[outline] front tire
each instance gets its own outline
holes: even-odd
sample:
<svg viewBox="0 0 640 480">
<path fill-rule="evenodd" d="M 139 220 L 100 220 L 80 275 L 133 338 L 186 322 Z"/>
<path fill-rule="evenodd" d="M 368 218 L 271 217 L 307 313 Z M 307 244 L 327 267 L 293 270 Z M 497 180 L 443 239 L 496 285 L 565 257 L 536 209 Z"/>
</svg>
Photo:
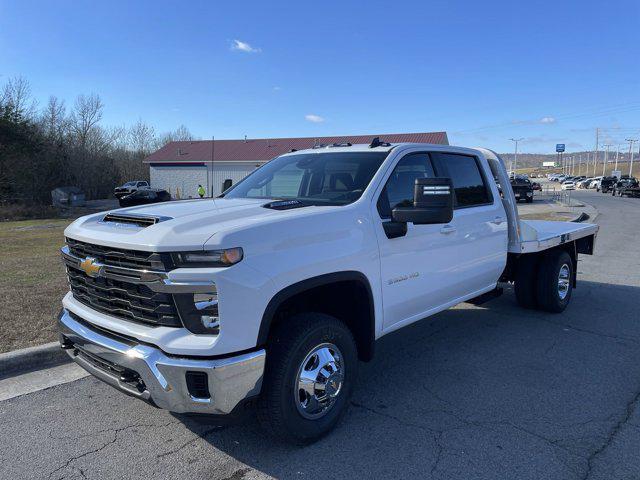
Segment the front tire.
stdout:
<svg viewBox="0 0 640 480">
<path fill-rule="evenodd" d="M 300 445 L 314 442 L 331 431 L 347 409 L 357 373 L 358 362 L 357 349 L 353 336 L 345 324 L 333 317 L 318 313 L 305 313 L 291 317 L 278 326 L 270 339 L 262 393 L 258 401 L 257 410 L 258 420 L 267 431 L 280 439 Z"/>
<path fill-rule="evenodd" d="M 566 308 L 570 301 L 572 292 L 572 287 L 574 275 L 574 265 L 570 256 L 566 251 L 560 250 L 556 250 L 548 253 L 542 259 L 538 270 L 537 287 L 537 302 L 540 309 L 555 313 L 560 313 Z"/>
</svg>

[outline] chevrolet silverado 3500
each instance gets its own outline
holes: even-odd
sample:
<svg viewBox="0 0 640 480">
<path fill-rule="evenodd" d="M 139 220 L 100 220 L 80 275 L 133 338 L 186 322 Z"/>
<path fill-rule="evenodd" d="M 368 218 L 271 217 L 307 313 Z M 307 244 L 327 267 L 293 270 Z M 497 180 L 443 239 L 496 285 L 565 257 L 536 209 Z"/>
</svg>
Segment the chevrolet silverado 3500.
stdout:
<svg viewBox="0 0 640 480">
<path fill-rule="evenodd" d="M 514 283 L 516 299 L 522 307 L 561 313 L 569 303 L 576 280 L 578 254 L 592 254 L 598 227 L 590 224 L 519 220 L 513 191 L 507 187 L 500 193 L 496 184 L 510 185 L 503 161 L 493 151 L 426 144 L 389 144 L 376 139 L 369 145 L 336 144 L 286 154 L 272 160 L 215 199 L 180 201 L 117 210 L 81 217 L 65 229 L 66 244 L 62 250 L 70 287 L 59 318 L 61 345 L 78 364 L 111 386 L 163 409 L 180 413 L 231 414 L 249 401 L 256 404 L 258 418 L 274 435 L 298 443 L 312 442 L 333 428 L 347 407 L 360 361 L 371 361 L 377 338 L 464 301 L 481 302 L 500 294 L 502 282 Z"/>
</svg>

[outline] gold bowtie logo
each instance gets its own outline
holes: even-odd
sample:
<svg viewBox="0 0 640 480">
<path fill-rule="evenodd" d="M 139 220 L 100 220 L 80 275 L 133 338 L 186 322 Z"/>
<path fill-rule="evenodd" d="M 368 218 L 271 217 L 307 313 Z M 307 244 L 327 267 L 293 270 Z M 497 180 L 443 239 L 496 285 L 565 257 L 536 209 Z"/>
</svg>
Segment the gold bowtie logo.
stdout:
<svg viewBox="0 0 640 480">
<path fill-rule="evenodd" d="M 96 263 L 96 258 L 88 257 L 80 263 L 80 268 L 90 277 L 94 278 L 100 275 L 103 265 L 97 262 Z"/>
</svg>

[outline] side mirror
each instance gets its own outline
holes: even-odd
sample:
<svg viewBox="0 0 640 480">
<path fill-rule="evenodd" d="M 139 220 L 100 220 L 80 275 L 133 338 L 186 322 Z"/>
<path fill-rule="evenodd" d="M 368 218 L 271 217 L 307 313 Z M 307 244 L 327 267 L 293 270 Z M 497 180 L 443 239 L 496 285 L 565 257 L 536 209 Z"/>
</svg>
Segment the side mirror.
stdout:
<svg viewBox="0 0 640 480">
<path fill-rule="evenodd" d="M 414 207 L 398 207 L 393 209 L 392 214 L 392 219 L 394 222 L 411 223 L 418 225 L 425 224 L 442 224 L 450 222 L 453 216 L 453 186 L 450 178 L 420 178 L 415 180 L 414 195 Z"/>
</svg>

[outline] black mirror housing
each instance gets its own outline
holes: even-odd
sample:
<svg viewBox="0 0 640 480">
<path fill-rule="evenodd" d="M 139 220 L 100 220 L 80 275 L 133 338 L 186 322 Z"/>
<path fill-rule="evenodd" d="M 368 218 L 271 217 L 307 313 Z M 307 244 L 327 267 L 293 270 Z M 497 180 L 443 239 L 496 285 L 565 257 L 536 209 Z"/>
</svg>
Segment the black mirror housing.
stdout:
<svg viewBox="0 0 640 480">
<path fill-rule="evenodd" d="M 396 222 L 409 223 L 413 223 L 417 225 L 426 224 L 442 224 L 450 222 L 453 217 L 453 186 L 450 178 L 420 178 L 415 180 L 414 195 L 414 207 L 398 207 L 393 209 L 392 214 L 392 220 Z"/>
</svg>

